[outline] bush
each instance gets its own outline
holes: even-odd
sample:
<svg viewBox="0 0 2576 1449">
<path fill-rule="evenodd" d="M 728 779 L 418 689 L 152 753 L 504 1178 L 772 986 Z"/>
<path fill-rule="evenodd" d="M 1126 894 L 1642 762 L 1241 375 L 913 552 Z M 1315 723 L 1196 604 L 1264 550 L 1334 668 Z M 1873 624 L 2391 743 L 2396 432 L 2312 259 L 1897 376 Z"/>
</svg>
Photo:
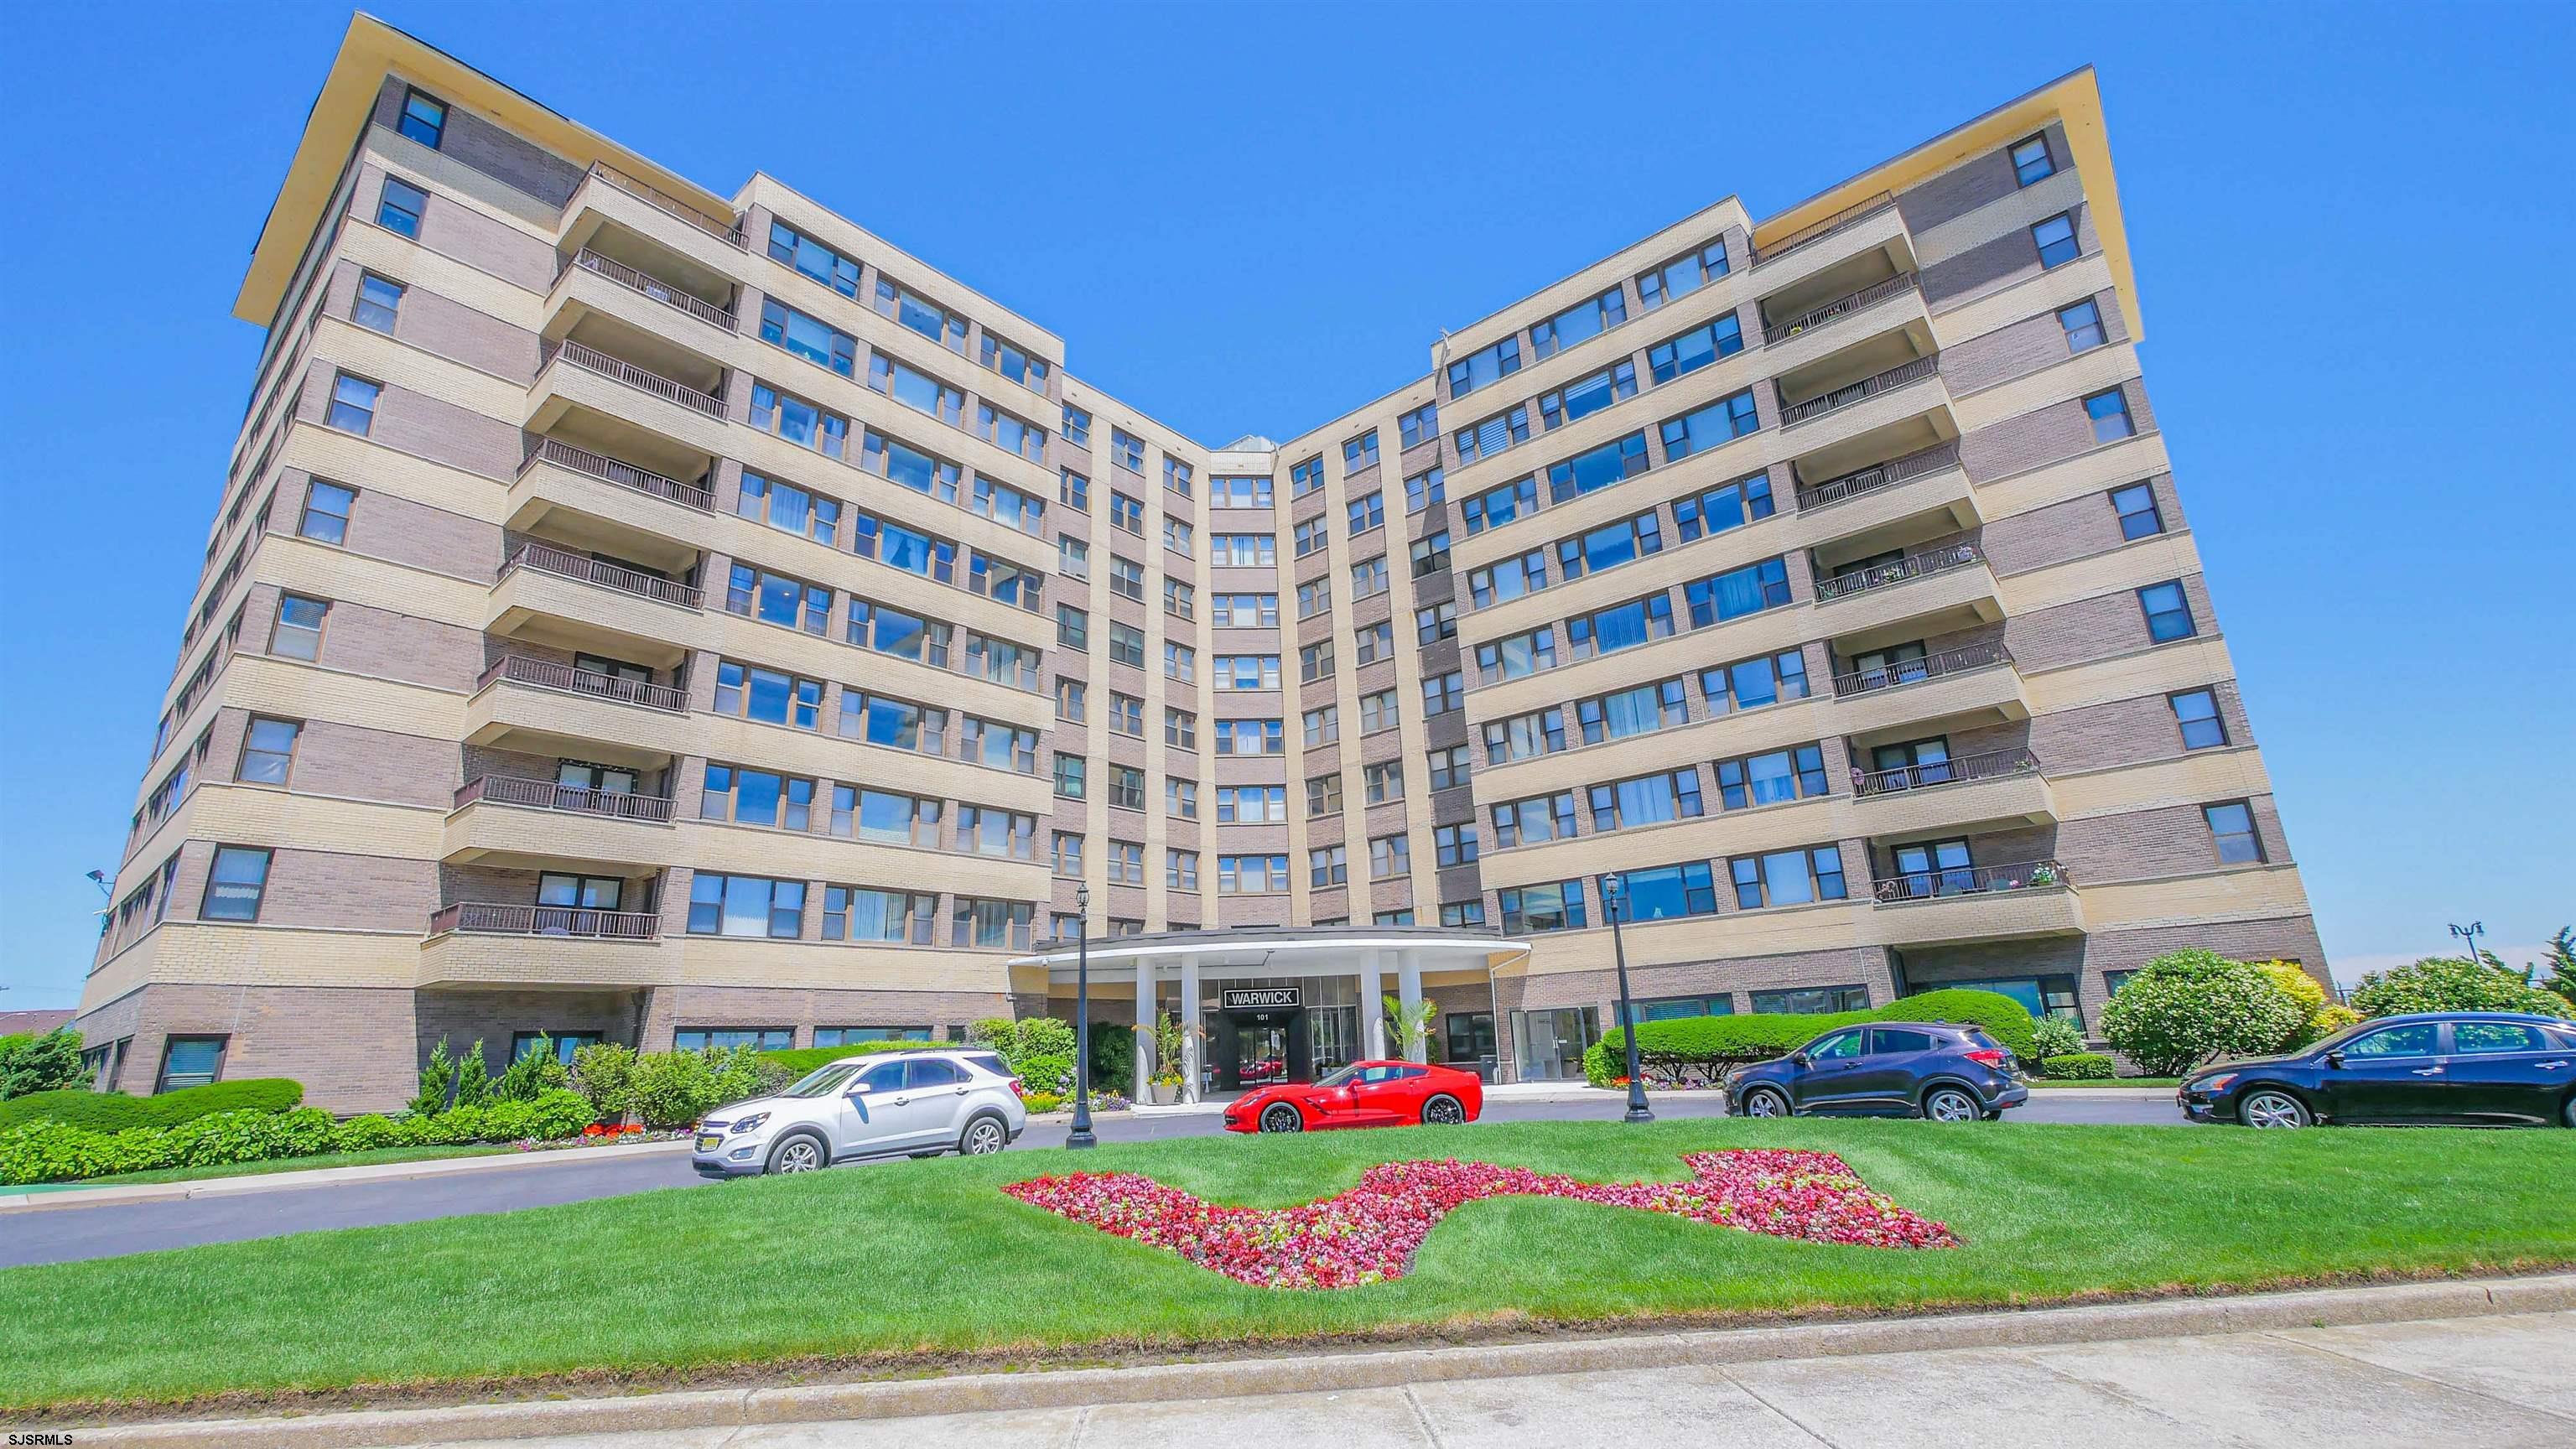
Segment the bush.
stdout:
<svg viewBox="0 0 2576 1449">
<path fill-rule="evenodd" d="M 481 1107 L 491 1100 L 493 1081 L 486 1064 L 483 1042 L 477 1037 L 468 1055 L 458 1064 L 453 1102 L 458 1109 Z"/>
<path fill-rule="evenodd" d="M 1062 1054 L 1034 1056 L 1014 1065 L 1014 1073 L 1022 1079 L 1024 1091 L 1032 1092 L 1043 1091 L 1061 1095 L 1072 1092 L 1074 1058 L 1069 1050 Z"/>
<path fill-rule="evenodd" d="M 9 1100 L 34 1093 L 70 1089 L 85 1082 L 87 1076 L 81 1065 L 81 1035 L 65 1027 L 37 1036 L 19 1035 L 0 1040 L 0 1100 Z"/>
<path fill-rule="evenodd" d="M 251 1079 L 220 1082 L 153 1096 L 133 1096 L 73 1089 L 33 1094 L 0 1103 L 0 1130 L 33 1120 L 50 1120 L 105 1133 L 132 1127 L 169 1128 L 203 1116 L 227 1111 L 280 1112 L 299 1106 L 304 1091 L 300 1083 L 290 1079 Z"/>
<path fill-rule="evenodd" d="M 2035 1019 L 2033 1031 L 2033 1056 L 2040 1069 L 2046 1074 L 2045 1066 L 2050 1059 L 2061 1056 L 2080 1054 L 2085 1050 L 2081 1032 L 2072 1024 L 2059 1017 L 2051 1015 Z"/>
<path fill-rule="evenodd" d="M 2252 963 L 2296 1002 L 2302 1015 L 2301 1025 L 2280 1045 L 2279 1050 L 2301 1049 L 2335 1029 L 2327 1023 L 2327 1014 L 2334 1006 L 2324 986 L 2296 963 L 2278 960 Z"/>
<path fill-rule="evenodd" d="M 1883 1008 L 1840 1013 L 1713 1016 L 1644 1022 L 1637 1031 L 1641 1069 L 1673 1076 L 1690 1069 L 1709 1073 L 1729 1066 L 1778 1058 L 1833 1029 L 1866 1022 L 1945 1022 L 1977 1025 L 2024 1062 L 2037 1061 L 2033 1019 L 2019 1002 L 1998 993 L 1969 989 L 1941 989 L 1903 998 Z M 1584 1055 L 1586 1078 L 1595 1086 L 1608 1086 L 1624 1073 L 1625 1036 L 1614 1027 Z"/>
<path fill-rule="evenodd" d="M 1136 1060 L 1136 1045 L 1132 1026 L 1094 1021 L 1090 1031 L 1090 1080 L 1096 1092 L 1103 1087 L 1119 1087 L 1132 1085 Z"/>
<path fill-rule="evenodd" d="M 530 1050 L 510 1063 L 495 1083 L 494 1092 L 499 1099 L 518 1102 L 532 1101 L 545 1092 L 569 1089 L 569 1073 L 550 1038 L 541 1033 Z"/>
<path fill-rule="evenodd" d="M 1026 1063 L 1038 1057 L 1072 1057 L 1077 1045 L 1075 1029 L 1070 1023 L 1050 1017 L 1034 1017 L 1016 1020 L 997 1018 L 980 1019 L 969 1026 L 968 1042 L 990 1047 L 999 1052 L 1015 1073 L 1028 1077 Z"/>
<path fill-rule="evenodd" d="M 630 1107 L 631 1083 L 638 1056 L 632 1047 L 599 1041 L 576 1050 L 569 1085 L 589 1102 L 596 1121 L 612 1123 L 622 1121 Z"/>
<path fill-rule="evenodd" d="M 2041 1064 L 2045 1075 L 2053 1079 L 2080 1080 L 2110 1080 L 2116 1075 L 2114 1060 L 2105 1054 L 2079 1052 L 2044 1057 Z"/>
<path fill-rule="evenodd" d="M 74 1180 L 167 1168 L 231 1164 L 424 1144 L 459 1144 L 576 1137 L 591 1119 L 590 1103 L 574 1092 L 553 1088 L 534 1097 L 401 1120 L 366 1115 L 338 1124 L 321 1109 L 217 1112 L 167 1127 L 140 1126 L 108 1131 L 51 1120 L 29 1122 L 0 1131 L 0 1183 L 13 1184 Z"/>
<path fill-rule="evenodd" d="M 2299 1002 L 2262 969 L 2199 949 L 2186 949 L 2155 958 L 2124 984 L 2102 1011 L 2101 1030 L 2106 1040 L 2151 1076 L 2176 1076 L 2207 1060 L 2222 1056 L 2260 1055 L 2282 1049 L 2307 1028 L 2309 1018 Z"/>
<path fill-rule="evenodd" d="M 1050 1112 L 1061 1109 L 1067 1100 L 1063 1094 L 1045 1091 L 1029 1091 L 1023 1097 L 1025 1109 L 1032 1114 Z"/>
<path fill-rule="evenodd" d="M 635 1064 L 630 1086 L 630 1106 L 648 1127 L 667 1128 L 692 1124 L 718 1101 L 713 1075 L 705 1055 L 697 1052 L 672 1052 L 642 1055 Z"/>
<path fill-rule="evenodd" d="M 859 1043 L 844 1046 L 773 1050 L 758 1053 L 760 1061 L 778 1068 L 791 1083 L 820 1067 L 849 1057 L 948 1045 L 943 1043 L 908 1040 Z"/>
<path fill-rule="evenodd" d="M 2525 974 L 2492 962 L 2433 957 L 2384 972 L 2368 973 L 2351 995 L 2351 1005 L 2365 1017 L 2436 1011 L 2500 1011 L 2525 1012 L 2557 1017 L 2576 1017 L 2576 1005 L 2548 990 L 2530 984 Z"/>
<path fill-rule="evenodd" d="M 456 1066 L 443 1036 L 434 1046 L 427 1062 L 419 1074 L 416 1093 L 405 1110 L 415 1116 L 431 1115 L 447 1110 L 456 1080 Z"/>
</svg>

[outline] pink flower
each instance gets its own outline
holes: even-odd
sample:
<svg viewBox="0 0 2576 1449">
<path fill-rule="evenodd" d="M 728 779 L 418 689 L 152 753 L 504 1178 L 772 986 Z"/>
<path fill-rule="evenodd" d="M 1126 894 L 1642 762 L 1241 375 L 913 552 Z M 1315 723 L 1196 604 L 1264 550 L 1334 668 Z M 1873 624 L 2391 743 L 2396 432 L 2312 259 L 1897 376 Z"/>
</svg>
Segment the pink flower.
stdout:
<svg viewBox="0 0 2576 1449">
<path fill-rule="evenodd" d="M 1272 1210 L 1220 1206 L 1133 1173 L 1046 1175 L 1001 1189 L 1023 1202 L 1128 1239 L 1173 1251 L 1193 1263 L 1256 1287 L 1345 1288 L 1402 1277 L 1434 1225 L 1461 1202 L 1506 1195 L 1551 1196 L 1678 1215 L 1715 1226 L 1814 1241 L 1876 1247 L 1941 1248 L 1957 1244 L 1949 1230 L 1873 1192 L 1833 1153 L 1781 1150 L 1736 1150 L 1685 1155 L 1695 1177 L 1682 1183 L 1585 1184 L 1567 1176 L 1454 1160 L 1381 1164 L 1368 1170 L 1354 1189 L 1298 1207 Z"/>
</svg>

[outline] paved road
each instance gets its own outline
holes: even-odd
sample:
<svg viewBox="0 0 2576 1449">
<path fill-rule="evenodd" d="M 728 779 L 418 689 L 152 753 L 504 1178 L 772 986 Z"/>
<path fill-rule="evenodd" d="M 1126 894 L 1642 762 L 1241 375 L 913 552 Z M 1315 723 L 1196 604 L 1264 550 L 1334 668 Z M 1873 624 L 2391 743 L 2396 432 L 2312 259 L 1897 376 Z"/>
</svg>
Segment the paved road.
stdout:
<svg viewBox="0 0 2576 1449">
<path fill-rule="evenodd" d="M 1722 1449 L 1949 1449 L 1959 1445 L 2052 1442 L 2068 1437 L 2124 1449 L 2239 1449 L 2290 1444 L 2399 1445 L 2419 1449 L 2560 1449 L 2576 1440 L 2576 1312 L 2531 1314 L 1994 1349 L 1956 1349 L 1419 1383 L 1414 1386 L 967 1413 L 928 1417 L 662 1431 L 652 1438 L 667 1449 L 880 1449 L 929 1443 L 1104 1446 L 1138 1449 L 1234 1442 L 1276 1447 L 1514 1449 L 1533 1444 L 1684 1443 Z M 582 1435 L 508 1441 L 521 1449 L 609 1449 L 633 1436 Z"/>
<path fill-rule="evenodd" d="M 189 1199 L 0 1214 L 0 1267 L 86 1259 L 324 1229 L 408 1222 L 462 1214 L 496 1212 L 701 1184 L 682 1152 L 586 1161 L 577 1153 L 541 1165 L 514 1158 L 488 1171 L 459 1171 L 437 1176 Z M 2006 1121 L 2176 1124 L 2179 1120 L 2168 1097 L 2154 1092 L 2143 1101 L 2063 1097 L 2044 1089 Z M 1214 1114 L 1102 1118 L 1096 1127 L 1103 1142 L 1141 1141 L 1214 1134 L 1222 1129 Z M 1484 1121 L 1616 1120 L 1622 1100 L 1606 1096 L 1573 1101 L 1491 1103 Z M 1655 1110 L 1665 1118 L 1714 1115 L 1716 1098 L 1675 1094 L 1657 1099 Z M 1034 1123 L 1013 1151 L 1061 1147 L 1066 1128 L 1059 1122 Z"/>
</svg>

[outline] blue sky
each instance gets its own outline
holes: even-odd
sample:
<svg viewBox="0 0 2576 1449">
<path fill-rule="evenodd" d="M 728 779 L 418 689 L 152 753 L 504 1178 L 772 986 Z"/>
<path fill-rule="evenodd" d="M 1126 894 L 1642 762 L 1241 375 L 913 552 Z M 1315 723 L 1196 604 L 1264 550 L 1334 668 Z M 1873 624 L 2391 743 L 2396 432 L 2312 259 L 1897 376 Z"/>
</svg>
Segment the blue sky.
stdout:
<svg viewBox="0 0 2576 1449">
<path fill-rule="evenodd" d="M 761 167 L 1065 336 L 1072 370 L 1206 442 L 1307 429 L 1425 370 L 1430 340 L 1731 191 L 1760 216 L 2088 61 L 2099 68 L 2146 318 L 2148 382 L 2328 950 L 2339 966 L 2446 947 L 2445 921 L 2483 918 L 2497 944 L 2534 943 L 2576 916 L 2576 691 L 2569 683 L 2572 351 L 2555 324 L 2576 313 L 2567 156 L 2576 151 L 2576 8 L 2225 7 L 1877 8 L 1526 6 L 776 7 L 714 26 L 703 7 L 384 2 L 376 13 L 722 192 Z M 260 336 L 227 314 L 252 242 L 347 17 L 340 7 L 268 4 L 20 8 L 0 105 L 0 186 L 20 201 L 0 243 L 13 288 L 0 408 L 12 444 L 18 617 L 0 645 L 20 686 L 0 720 L 0 1010 L 75 1004 L 94 938 L 92 868 L 113 870 Z"/>
</svg>

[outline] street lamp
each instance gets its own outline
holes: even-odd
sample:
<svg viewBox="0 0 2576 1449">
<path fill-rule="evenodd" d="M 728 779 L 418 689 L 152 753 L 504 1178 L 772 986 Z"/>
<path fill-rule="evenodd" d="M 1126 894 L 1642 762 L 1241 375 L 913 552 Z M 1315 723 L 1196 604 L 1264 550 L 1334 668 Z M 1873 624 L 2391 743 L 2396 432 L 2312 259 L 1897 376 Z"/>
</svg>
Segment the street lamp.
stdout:
<svg viewBox="0 0 2576 1449">
<path fill-rule="evenodd" d="M 1601 888 L 1613 931 L 1614 951 L 1628 1082 L 1628 1104 L 1623 1120 L 1630 1123 L 1646 1123 L 1654 1120 L 1643 1089 L 1638 1047 L 1635 1034 L 1637 1026 L 1624 954 L 1624 940 L 1621 928 L 1624 902 L 1623 877 L 1612 873 L 1601 878 Z"/>
<path fill-rule="evenodd" d="M 1091 1149 L 1098 1145 L 1092 1126 L 1088 1086 L 1089 1066 L 1089 1023 L 1087 977 L 1087 919 L 1089 895 L 1087 885 L 1077 885 L 1077 999 L 1076 1096 L 1073 1121 L 1065 1143 L 1066 1149 Z"/>
<path fill-rule="evenodd" d="M 2475 942 L 2476 938 L 2485 933 L 2482 921 L 2473 921 L 2465 926 L 2455 923 L 2448 926 L 2451 936 L 2461 940 L 2466 947 L 2468 960 L 2474 965 L 2480 963 L 2480 958 Z"/>
</svg>

